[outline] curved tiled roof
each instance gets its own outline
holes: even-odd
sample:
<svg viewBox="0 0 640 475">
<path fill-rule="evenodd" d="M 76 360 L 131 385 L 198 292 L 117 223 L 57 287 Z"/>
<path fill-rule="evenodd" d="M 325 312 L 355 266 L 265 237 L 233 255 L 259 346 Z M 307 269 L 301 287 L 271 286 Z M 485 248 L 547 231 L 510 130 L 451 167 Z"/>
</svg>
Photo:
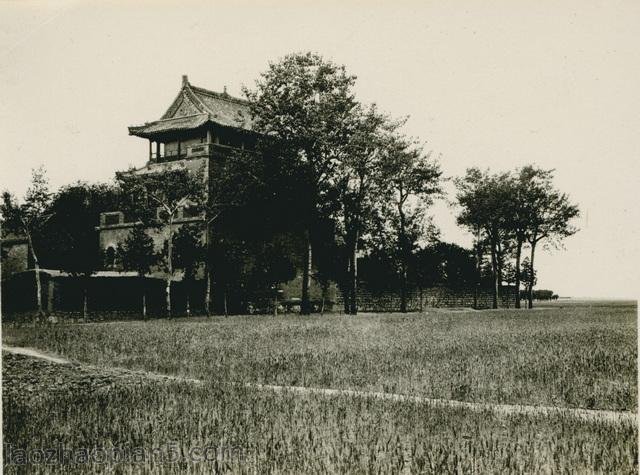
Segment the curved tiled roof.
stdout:
<svg viewBox="0 0 640 475">
<path fill-rule="evenodd" d="M 248 131 L 252 131 L 252 122 L 248 103 L 241 99 L 230 96 L 226 92 L 220 93 L 191 85 L 185 76 L 183 80 L 183 85 L 178 95 L 161 119 L 141 126 L 135 126 L 129 127 L 129 134 L 147 138 L 164 133 L 174 131 L 195 129 L 209 122 L 220 125 Z"/>
<path fill-rule="evenodd" d="M 149 137 L 161 133 L 183 130 L 189 130 L 197 128 L 209 121 L 209 117 L 208 114 L 203 113 L 192 115 L 159 120 L 142 126 L 135 126 L 129 127 L 129 134 L 145 137 Z"/>
</svg>

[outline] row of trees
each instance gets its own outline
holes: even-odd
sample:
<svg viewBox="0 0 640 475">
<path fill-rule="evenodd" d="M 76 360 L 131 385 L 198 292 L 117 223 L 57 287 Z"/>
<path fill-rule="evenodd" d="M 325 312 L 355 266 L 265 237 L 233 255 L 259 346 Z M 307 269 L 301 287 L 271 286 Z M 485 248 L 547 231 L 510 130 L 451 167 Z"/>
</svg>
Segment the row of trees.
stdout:
<svg viewBox="0 0 640 475">
<path fill-rule="evenodd" d="M 96 228 L 101 213 L 121 209 L 132 202 L 130 198 L 123 199 L 123 187 L 110 184 L 91 184 L 80 182 L 65 186 L 53 193 L 49 188 L 45 171 L 43 167 L 33 170 L 31 184 L 21 202 L 8 192 L 3 192 L 0 207 L 3 223 L 3 239 L 9 236 L 23 237 L 27 240 L 29 257 L 35 271 L 36 301 L 39 313 L 43 313 L 42 290 L 40 268 L 61 270 L 83 281 L 83 313 L 87 314 L 88 300 L 87 291 L 89 278 L 98 270 L 105 268 L 105 256 L 99 250 Z M 153 267 L 159 265 L 166 268 L 166 264 L 175 261 L 174 267 L 183 270 L 186 280 L 195 278 L 195 269 L 203 251 L 201 241 L 196 229 L 188 227 L 182 228 L 172 236 L 172 248 L 176 248 L 176 257 L 170 261 L 166 260 L 166 250 L 157 252 L 147 231 L 151 228 L 160 226 L 159 222 L 137 213 L 137 223 L 127 238 L 119 246 L 115 255 L 109 258 L 117 260 L 126 270 L 136 271 L 141 278 L 148 274 Z M 146 303 L 143 295 L 142 311 L 146 316 Z"/>
<path fill-rule="evenodd" d="M 245 90 L 255 130 L 260 136 L 256 150 L 239 150 L 214 164 L 205 178 L 205 168 L 194 174 L 183 167 L 172 167 L 156 173 L 117 173 L 116 186 L 77 184 L 63 189 L 51 198 L 42 172 L 37 172 L 22 205 L 5 193 L 2 210 L 11 228 L 28 237 L 47 234 L 47 248 L 60 247 L 48 257 L 50 263 L 75 275 L 88 276 L 97 268 L 95 226 L 100 212 L 121 209 L 137 224 L 114 256 L 124 268 L 145 276 L 154 265 L 163 268 L 166 278 L 166 309 L 172 313 L 171 283 L 178 268 L 187 280 L 195 278 L 197 267 L 205 266 L 205 310 L 210 311 L 213 287 L 222 292 L 226 312 L 227 294 L 248 295 L 271 290 L 294 277 L 297 269 L 302 269 L 301 313 L 311 312 L 310 284 L 313 279 L 325 290 L 336 281 L 344 298 L 346 313 L 357 314 L 358 284 L 365 279 L 370 287 L 384 287 L 382 280 L 394 282 L 401 297 L 401 310 L 405 311 L 411 286 L 439 282 L 480 285 L 483 276 L 490 276 L 494 286 L 494 307 L 498 304 L 500 285 L 514 276 L 516 288 L 524 278 L 532 289 L 534 254 L 539 242 L 555 243 L 576 231 L 568 223 L 578 212 L 552 185 L 552 172 L 529 166 L 512 173 L 494 174 L 473 169 L 457 181 L 460 224 L 471 230 L 476 238 L 473 252 L 437 241 L 437 230 L 427 214 L 428 207 L 442 194 L 442 174 L 438 162 L 418 142 L 400 131 L 407 119 L 395 119 L 354 98 L 355 78 L 342 67 L 311 53 L 290 55 L 268 66 L 252 90 Z M 205 218 L 187 225 L 176 225 L 176 220 L 184 208 Z M 162 234 L 164 245 L 158 253 L 147 230 L 153 229 Z M 66 231 L 70 235 L 51 247 L 55 236 Z M 39 263 L 35 242 L 30 246 L 36 268 Z M 520 262 L 525 247 L 531 251 L 528 259 Z M 360 277 L 359 266 L 365 266 L 367 279 Z"/>
<path fill-rule="evenodd" d="M 457 202 L 461 209 L 457 222 L 468 228 L 475 236 L 475 245 L 478 267 L 482 265 L 483 257 L 488 254 L 494 285 L 494 308 L 497 308 L 501 284 L 512 279 L 516 288 L 516 309 L 521 307 L 520 287 L 523 280 L 526 284 L 528 307 L 532 307 L 535 276 L 535 254 L 539 245 L 560 247 L 563 239 L 574 234 L 578 229 L 570 223 L 580 214 L 577 206 L 571 203 L 568 196 L 555 188 L 553 184 L 553 170 L 546 170 L 532 166 L 525 166 L 512 172 L 493 173 L 475 168 L 469 169 L 464 177 L 457 179 Z M 530 255 L 525 262 L 522 257 L 526 247 Z"/>
<path fill-rule="evenodd" d="M 244 90 L 250 104 L 256 130 L 267 140 L 261 140 L 261 155 L 279 163 L 287 181 L 296 183 L 300 190 L 291 220 L 297 222 L 306 242 L 302 266 L 302 313 L 310 313 L 309 285 L 312 274 L 313 253 L 317 252 L 320 258 L 315 260 L 318 272 L 325 282 L 329 276 L 339 284 L 345 301 L 345 312 L 357 313 L 358 256 L 374 248 L 376 239 L 392 243 L 398 258 L 403 309 L 406 305 L 408 260 L 425 227 L 425 211 L 434 197 L 441 193 L 440 183 L 441 173 L 439 166 L 417 141 L 403 135 L 400 130 L 406 119 L 396 120 L 381 112 L 374 105 L 368 106 L 356 100 L 353 90 L 356 78 L 346 72 L 345 68 L 326 61 L 318 55 L 309 53 L 290 55 L 270 66 L 257 82 L 255 90 Z M 326 254 L 342 257 L 337 262 Z"/>
</svg>

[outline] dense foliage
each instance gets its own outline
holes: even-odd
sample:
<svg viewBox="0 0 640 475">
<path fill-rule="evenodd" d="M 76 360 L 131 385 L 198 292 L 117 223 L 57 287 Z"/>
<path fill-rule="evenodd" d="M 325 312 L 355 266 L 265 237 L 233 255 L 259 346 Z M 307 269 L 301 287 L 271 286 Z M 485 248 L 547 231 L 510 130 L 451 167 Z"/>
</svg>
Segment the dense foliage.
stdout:
<svg viewBox="0 0 640 475">
<path fill-rule="evenodd" d="M 516 308 L 520 308 L 520 284 L 524 277 L 528 300 L 528 307 L 532 308 L 534 282 L 536 278 L 534 263 L 535 253 L 539 242 L 551 246 L 560 246 L 563 239 L 576 233 L 577 229 L 571 221 L 579 215 L 578 207 L 570 202 L 569 197 L 553 187 L 553 171 L 530 166 L 525 166 L 512 172 L 493 173 L 475 168 L 468 169 L 466 175 L 456 180 L 458 190 L 457 201 L 460 208 L 457 222 L 475 235 L 475 245 L 479 268 L 485 252 L 489 254 L 494 293 L 494 309 L 498 305 L 500 289 L 504 282 L 513 282 L 516 287 Z M 529 246 L 530 254 L 526 262 L 521 259 L 524 244 Z"/>
<path fill-rule="evenodd" d="M 117 256 L 109 256 L 109 266 L 136 271 L 141 276 L 160 268 L 166 281 L 166 313 L 172 315 L 171 282 L 179 277 L 188 282 L 205 279 L 205 311 L 244 312 L 257 301 L 277 297 L 279 287 L 301 273 L 301 313 L 311 312 L 310 285 L 318 283 L 324 303 L 334 282 L 342 294 L 345 314 L 357 314 L 359 289 L 400 293 L 400 311 L 407 311 L 407 296 L 414 289 L 440 285 L 457 288 L 492 286 L 497 309 L 502 285 L 514 284 L 518 308 L 522 285 L 531 306 L 536 278 L 535 255 L 538 244 L 556 246 L 578 230 L 571 224 L 579 209 L 553 186 L 553 172 L 528 165 L 511 172 L 494 173 L 473 168 L 457 180 L 458 222 L 476 237 L 472 251 L 439 240 L 438 228 L 427 212 L 434 200 L 443 196 L 441 165 L 419 140 L 402 134 L 406 118 L 394 119 L 373 105 L 360 102 L 354 94 L 356 78 L 343 67 L 312 53 L 298 53 L 269 64 L 252 88 L 244 89 L 256 135 L 255 148 L 230 151 L 210 165 L 214 171 L 204 176 L 206 166 L 194 173 L 181 164 L 165 168 L 130 170 L 116 175 L 117 186 L 79 183 L 61 188 L 54 196 L 48 191 L 44 170 L 35 171 L 30 189 L 21 204 L 5 192 L 2 209 L 9 229 L 28 238 L 32 261 L 87 278 L 105 265 L 98 249 L 95 229 L 101 212 L 121 210 L 135 226 L 129 240 L 122 245 Z M 158 255 L 142 235 L 145 228 L 164 243 Z M 185 210 L 202 219 L 183 228 L 178 222 Z M 41 293 L 38 289 L 38 308 L 42 310 Z M 39 237 L 47 235 L 47 245 Z"/>
</svg>

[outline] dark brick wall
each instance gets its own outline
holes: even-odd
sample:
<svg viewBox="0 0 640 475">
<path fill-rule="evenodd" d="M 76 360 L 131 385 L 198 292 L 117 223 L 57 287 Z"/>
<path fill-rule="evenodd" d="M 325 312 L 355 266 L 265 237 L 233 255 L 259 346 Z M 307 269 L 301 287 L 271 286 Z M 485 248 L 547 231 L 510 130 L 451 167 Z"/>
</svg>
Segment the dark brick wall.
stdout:
<svg viewBox="0 0 640 475">
<path fill-rule="evenodd" d="M 141 279 L 137 277 L 100 277 L 94 276 L 86 280 L 80 277 L 62 276 L 52 276 L 45 272 L 41 272 L 42 297 L 43 309 L 48 312 L 79 313 L 83 308 L 83 292 L 86 284 L 88 297 L 88 308 L 90 312 L 105 312 L 109 314 L 123 312 L 141 315 L 141 300 L 143 285 L 147 294 L 147 308 L 150 315 L 161 315 L 165 313 L 165 280 L 150 278 Z M 2 282 L 2 306 L 3 316 L 37 310 L 34 272 L 22 272 Z M 188 285 L 180 281 L 172 283 L 172 304 L 175 314 L 183 314 L 186 310 L 187 291 L 190 297 L 190 305 L 192 313 L 202 313 L 204 306 L 204 281 L 200 280 Z"/>
<path fill-rule="evenodd" d="M 461 288 L 457 289 L 440 287 L 434 287 L 417 291 L 410 293 L 407 303 L 407 310 L 412 312 L 419 311 L 429 308 L 440 308 L 473 307 L 475 290 L 471 288 Z M 395 312 L 400 311 L 400 296 L 398 292 L 387 292 L 380 294 L 375 294 L 365 291 L 358 293 L 357 299 L 359 312 Z M 515 287 L 502 287 L 500 308 L 513 308 L 515 304 Z M 487 309 L 492 307 L 492 289 L 481 289 L 478 294 L 477 309 Z M 336 310 L 343 308 L 343 298 L 339 292 L 337 296 Z"/>
</svg>

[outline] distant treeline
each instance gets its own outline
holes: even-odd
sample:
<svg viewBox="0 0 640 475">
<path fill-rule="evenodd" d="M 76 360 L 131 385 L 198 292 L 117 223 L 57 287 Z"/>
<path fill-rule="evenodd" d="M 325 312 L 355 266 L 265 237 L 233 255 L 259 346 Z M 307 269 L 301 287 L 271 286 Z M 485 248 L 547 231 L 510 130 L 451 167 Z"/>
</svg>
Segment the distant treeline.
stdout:
<svg viewBox="0 0 640 475">
<path fill-rule="evenodd" d="M 540 290 L 533 290 L 532 294 L 534 300 L 556 300 L 560 297 L 551 290 L 542 289 Z M 526 292 L 522 290 L 521 294 L 522 298 L 526 298 Z"/>
</svg>

